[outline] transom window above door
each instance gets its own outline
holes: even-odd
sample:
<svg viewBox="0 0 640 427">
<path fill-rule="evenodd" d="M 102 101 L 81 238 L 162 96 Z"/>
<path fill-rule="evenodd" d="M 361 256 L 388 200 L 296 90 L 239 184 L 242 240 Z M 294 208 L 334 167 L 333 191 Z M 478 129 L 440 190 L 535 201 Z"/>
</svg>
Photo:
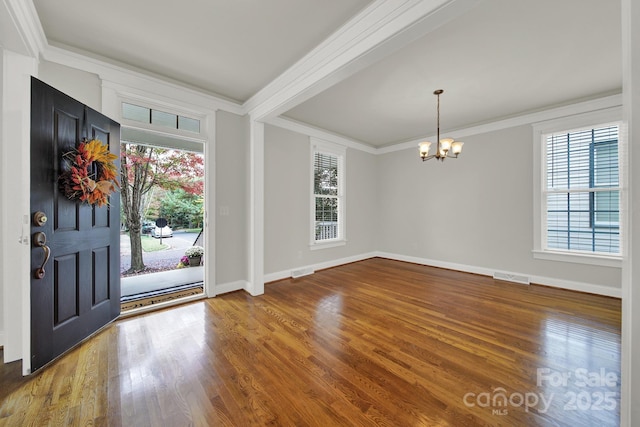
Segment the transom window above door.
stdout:
<svg viewBox="0 0 640 427">
<path fill-rule="evenodd" d="M 151 108 L 123 102 L 122 105 L 122 117 L 126 119 L 148 124 L 196 133 L 200 134 L 200 120 Z"/>
</svg>

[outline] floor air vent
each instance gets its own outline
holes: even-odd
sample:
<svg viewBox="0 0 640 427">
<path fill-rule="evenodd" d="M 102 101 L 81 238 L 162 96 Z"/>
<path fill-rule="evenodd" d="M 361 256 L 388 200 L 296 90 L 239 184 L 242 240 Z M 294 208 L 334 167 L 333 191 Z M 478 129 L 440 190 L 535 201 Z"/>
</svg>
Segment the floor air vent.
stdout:
<svg viewBox="0 0 640 427">
<path fill-rule="evenodd" d="M 304 276 L 313 274 L 315 271 L 313 268 L 309 267 L 305 268 L 303 268 L 291 271 L 291 276 L 292 278 L 296 278 Z"/>
<path fill-rule="evenodd" d="M 530 285 L 529 277 L 525 276 L 507 273 L 499 272 L 495 272 L 493 276 L 494 279 L 512 282 L 526 285 Z"/>
</svg>

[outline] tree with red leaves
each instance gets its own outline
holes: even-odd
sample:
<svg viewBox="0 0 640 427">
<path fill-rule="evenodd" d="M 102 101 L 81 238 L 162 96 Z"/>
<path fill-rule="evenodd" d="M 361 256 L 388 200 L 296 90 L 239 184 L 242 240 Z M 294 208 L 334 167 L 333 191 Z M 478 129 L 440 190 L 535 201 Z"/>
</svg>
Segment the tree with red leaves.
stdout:
<svg viewBox="0 0 640 427">
<path fill-rule="evenodd" d="M 141 233 L 142 207 L 145 196 L 156 186 L 167 190 L 181 189 L 188 193 L 203 196 L 204 163 L 202 155 L 190 152 L 133 144 L 122 143 L 121 148 L 121 203 L 125 224 L 128 229 L 131 246 L 131 266 L 127 273 L 139 272 L 145 269 L 142 253 Z"/>
</svg>

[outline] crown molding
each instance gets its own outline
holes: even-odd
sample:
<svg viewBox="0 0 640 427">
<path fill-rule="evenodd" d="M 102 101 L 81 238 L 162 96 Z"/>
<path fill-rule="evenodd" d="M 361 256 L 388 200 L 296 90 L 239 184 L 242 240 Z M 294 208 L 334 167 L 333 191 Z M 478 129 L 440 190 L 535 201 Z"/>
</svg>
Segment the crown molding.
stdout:
<svg viewBox="0 0 640 427">
<path fill-rule="evenodd" d="M 2 29 L 3 37 L 6 33 L 10 42 L 2 47 L 33 57 L 38 59 L 47 46 L 47 41 L 34 5 L 31 0 L 3 0 L 0 9 L 0 22 L 4 28 Z"/>
<path fill-rule="evenodd" d="M 512 117 L 483 124 L 459 129 L 451 132 L 447 131 L 447 134 L 456 139 L 506 129 L 523 125 L 529 125 L 538 126 L 546 121 L 592 112 L 602 111 L 622 106 L 622 95 L 618 94 L 595 99 Z M 326 130 L 280 116 L 265 120 L 265 123 L 338 144 L 354 149 L 377 155 L 410 149 L 417 149 L 419 143 L 426 140 L 435 140 L 436 136 L 434 135 L 413 139 L 395 144 L 377 148 L 360 141 L 332 133 Z"/>
<path fill-rule="evenodd" d="M 243 106 L 246 112 L 250 114 L 254 120 L 264 121 L 279 115 L 368 66 L 465 12 L 480 2 L 479 0 L 376 0 L 301 59 L 249 99 Z"/>
<path fill-rule="evenodd" d="M 0 34 L 4 34 L 2 40 L 8 40 L 2 47 L 31 57 L 37 60 L 42 59 L 98 75 L 104 81 L 109 81 L 157 95 L 161 95 L 175 99 L 183 99 L 201 107 L 206 107 L 210 109 L 220 109 L 240 115 L 244 115 L 245 111 L 240 104 L 209 93 L 201 89 L 189 86 L 181 82 L 176 81 L 122 64 L 110 62 L 104 58 L 96 57 L 84 52 L 77 52 L 61 47 L 49 45 L 34 5 L 32 0 L 3 0 L 0 4 Z"/>
<path fill-rule="evenodd" d="M 512 117 L 483 124 L 446 132 L 451 138 L 460 139 L 469 136 L 492 132 L 523 125 L 529 125 L 554 119 L 622 106 L 622 95 L 618 94 L 576 103 Z M 419 143 L 426 140 L 436 140 L 436 135 L 419 138 L 383 147 L 377 149 L 376 154 L 382 154 L 409 149 L 417 149 Z"/>
<path fill-rule="evenodd" d="M 95 74 L 103 80 L 103 85 L 109 85 L 129 88 L 133 92 L 150 94 L 190 103 L 197 106 L 215 110 L 223 110 L 240 115 L 246 114 L 241 105 L 235 102 L 207 93 L 201 89 L 190 87 L 182 83 L 152 75 L 142 70 L 137 70 L 123 64 L 116 64 L 85 54 L 76 52 L 60 47 L 48 45 L 42 56 L 45 60 Z"/>
<path fill-rule="evenodd" d="M 376 154 L 378 150 L 374 147 L 367 145 L 362 142 L 339 135 L 334 134 L 322 129 L 311 126 L 288 118 L 284 118 L 280 116 L 266 120 L 265 123 L 309 136 L 350 148 L 366 152 L 372 154 Z"/>
</svg>

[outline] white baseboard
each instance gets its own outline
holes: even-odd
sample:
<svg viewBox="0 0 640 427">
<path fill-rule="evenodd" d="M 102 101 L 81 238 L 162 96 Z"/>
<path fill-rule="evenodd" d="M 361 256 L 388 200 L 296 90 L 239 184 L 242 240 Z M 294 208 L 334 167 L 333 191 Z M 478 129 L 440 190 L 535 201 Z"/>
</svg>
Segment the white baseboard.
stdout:
<svg viewBox="0 0 640 427">
<path fill-rule="evenodd" d="M 542 285 L 576 291 L 589 293 L 612 297 L 618 298 L 622 298 L 622 289 L 610 287 L 610 286 L 571 281 L 561 279 L 551 278 L 540 276 L 531 276 L 531 282 Z"/>
<path fill-rule="evenodd" d="M 622 298 L 622 292 L 621 288 L 614 288 L 610 286 L 571 281 L 541 276 L 530 275 L 516 272 L 503 272 L 514 275 L 528 276 L 531 283 L 570 290 L 595 294 L 618 298 Z M 496 270 L 487 268 L 467 265 L 429 259 L 391 253 L 383 252 L 376 252 L 375 256 L 394 260 L 403 261 L 424 265 L 449 269 L 488 276 L 492 277 Z"/>
<path fill-rule="evenodd" d="M 473 266 L 430 259 L 384 252 L 377 252 L 376 256 L 389 259 L 414 263 L 429 266 L 442 268 L 477 274 L 489 276 L 493 276 L 494 270 L 486 268 Z"/>
<path fill-rule="evenodd" d="M 215 295 L 220 295 L 226 293 L 233 292 L 239 290 L 244 290 L 249 292 L 249 282 L 245 280 L 241 280 L 222 284 L 215 284 Z"/>
<path fill-rule="evenodd" d="M 272 273 L 265 274 L 264 279 L 265 283 L 273 282 L 279 280 L 291 277 L 294 270 L 305 270 L 307 269 L 315 271 L 338 266 L 371 258 L 378 256 L 374 251 L 369 253 L 361 254 L 357 255 L 324 262 L 310 265 L 292 267 L 291 269 Z"/>
<path fill-rule="evenodd" d="M 291 269 L 267 274 L 264 277 L 265 283 L 290 278 L 294 270 L 310 269 L 316 271 L 367 259 L 377 257 L 448 269 L 493 277 L 497 270 L 488 268 L 417 257 L 392 253 L 377 251 L 315 264 L 295 267 Z M 618 298 L 622 297 L 622 289 L 604 285 L 594 284 L 526 274 L 527 273 L 499 271 L 503 273 L 515 276 L 524 276 L 530 278 L 530 283 L 576 291 Z M 230 284 L 229 290 L 221 291 L 216 287 L 217 294 L 242 289 L 248 289 L 248 283 L 241 281 Z"/>
</svg>

